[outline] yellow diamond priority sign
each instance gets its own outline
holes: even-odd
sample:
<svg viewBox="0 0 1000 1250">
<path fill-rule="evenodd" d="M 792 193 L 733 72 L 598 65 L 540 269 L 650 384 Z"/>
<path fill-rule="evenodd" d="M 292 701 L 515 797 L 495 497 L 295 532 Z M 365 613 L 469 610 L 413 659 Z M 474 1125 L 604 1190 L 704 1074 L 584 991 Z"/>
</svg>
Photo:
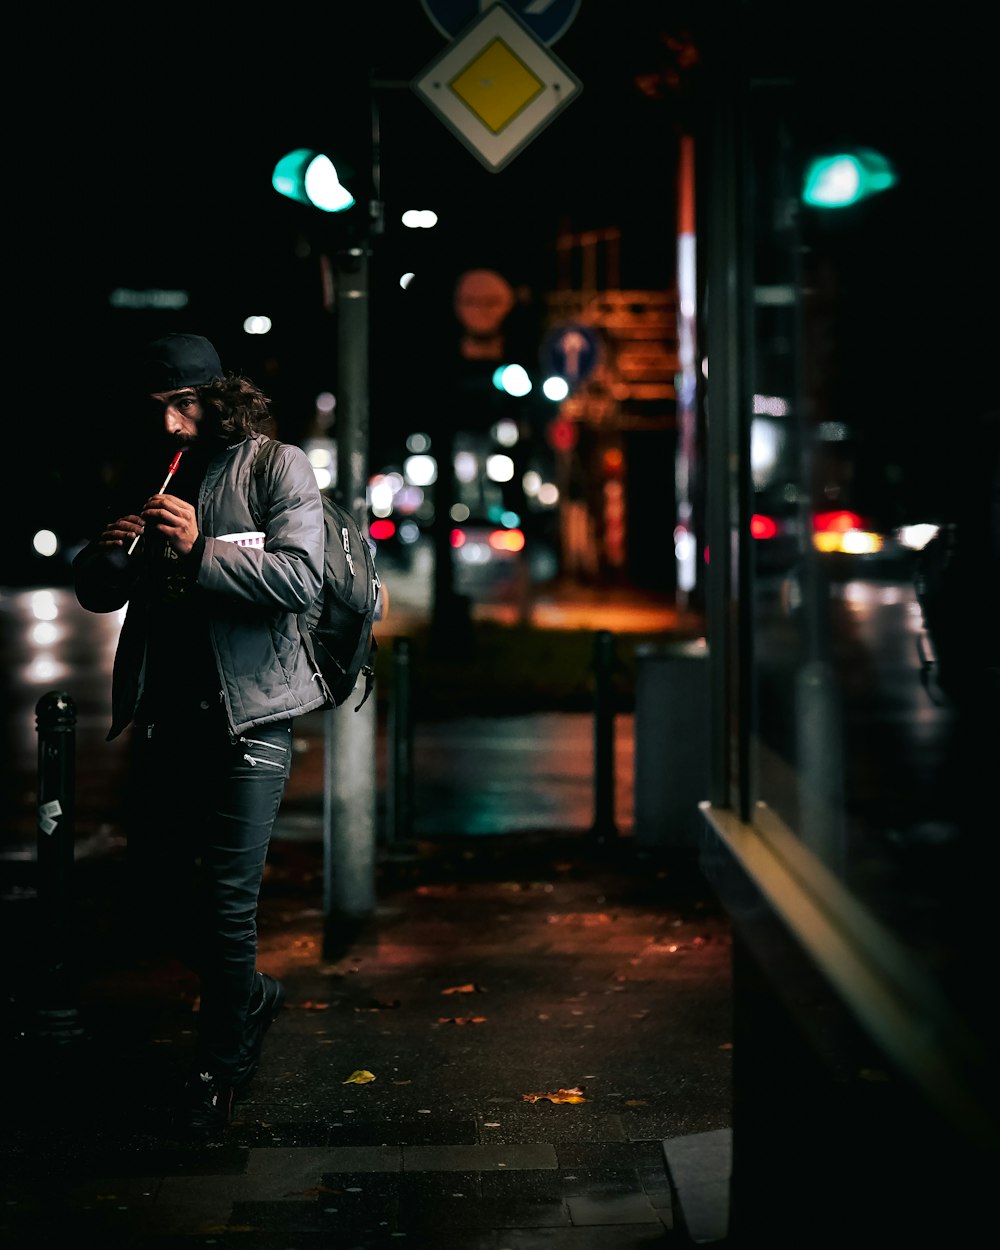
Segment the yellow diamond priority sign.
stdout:
<svg viewBox="0 0 1000 1250">
<path fill-rule="evenodd" d="M 582 84 L 501 2 L 492 6 L 464 30 L 411 84 L 414 90 L 488 169 L 496 173 L 511 161 L 582 89 Z"/>
</svg>

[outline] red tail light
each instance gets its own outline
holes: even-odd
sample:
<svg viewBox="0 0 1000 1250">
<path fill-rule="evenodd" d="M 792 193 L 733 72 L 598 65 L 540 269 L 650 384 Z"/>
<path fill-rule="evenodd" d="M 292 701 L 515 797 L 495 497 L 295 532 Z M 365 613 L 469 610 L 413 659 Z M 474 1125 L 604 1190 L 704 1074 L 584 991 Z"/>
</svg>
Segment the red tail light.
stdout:
<svg viewBox="0 0 1000 1250">
<path fill-rule="evenodd" d="M 518 529 L 511 529 L 507 530 L 494 530 L 489 537 L 489 545 L 493 550 L 516 552 L 523 549 L 525 541 L 523 532 Z"/>
<path fill-rule="evenodd" d="M 760 514 L 752 514 L 750 522 L 750 534 L 755 539 L 770 539 L 777 535 L 779 527 L 773 518 Z"/>
<path fill-rule="evenodd" d="M 813 527 L 815 533 L 845 533 L 850 530 L 860 530 L 868 528 L 858 514 L 847 510 L 836 510 L 814 514 Z"/>
</svg>

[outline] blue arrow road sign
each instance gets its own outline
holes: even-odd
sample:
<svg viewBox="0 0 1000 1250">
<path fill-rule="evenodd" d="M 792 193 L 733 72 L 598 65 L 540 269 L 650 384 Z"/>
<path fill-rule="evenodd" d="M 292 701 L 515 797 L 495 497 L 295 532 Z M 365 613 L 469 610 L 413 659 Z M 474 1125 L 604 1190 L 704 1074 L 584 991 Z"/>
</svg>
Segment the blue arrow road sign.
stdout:
<svg viewBox="0 0 1000 1250">
<path fill-rule="evenodd" d="M 582 324 L 570 323 L 556 327 L 545 336 L 541 349 L 541 363 L 549 372 L 564 378 L 571 385 L 577 384 L 589 376 L 599 360 L 600 342 L 593 328 Z"/>
<path fill-rule="evenodd" d="M 542 43 L 549 46 L 562 36 L 574 20 L 580 7 L 581 0 L 505 0 L 506 7 L 527 26 Z M 451 40 L 493 4 L 496 0 L 420 0 L 429 18 L 442 35 Z"/>
</svg>

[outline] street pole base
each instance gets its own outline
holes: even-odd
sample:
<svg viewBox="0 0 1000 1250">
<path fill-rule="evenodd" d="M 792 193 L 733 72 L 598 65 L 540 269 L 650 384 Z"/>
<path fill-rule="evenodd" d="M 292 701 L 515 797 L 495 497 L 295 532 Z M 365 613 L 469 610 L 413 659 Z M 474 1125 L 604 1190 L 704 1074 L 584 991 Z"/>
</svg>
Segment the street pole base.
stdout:
<svg viewBox="0 0 1000 1250">
<path fill-rule="evenodd" d="M 374 928 L 374 916 L 370 914 L 363 916 L 344 916 L 328 917 L 324 926 L 322 958 L 328 962 L 335 962 L 347 955 L 358 942 L 370 934 Z"/>
<path fill-rule="evenodd" d="M 607 846 L 617 843 L 620 838 L 620 832 L 614 821 L 597 821 L 590 827 L 589 834 L 592 842 L 599 846 Z"/>
<path fill-rule="evenodd" d="M 429 651 L 434 658 L 468 659 L 473 655 L 474 647 L 470 596 L 456 594 L 446 595 L 440 594 L 433 608 L 429 641 Z"/>
</svg>

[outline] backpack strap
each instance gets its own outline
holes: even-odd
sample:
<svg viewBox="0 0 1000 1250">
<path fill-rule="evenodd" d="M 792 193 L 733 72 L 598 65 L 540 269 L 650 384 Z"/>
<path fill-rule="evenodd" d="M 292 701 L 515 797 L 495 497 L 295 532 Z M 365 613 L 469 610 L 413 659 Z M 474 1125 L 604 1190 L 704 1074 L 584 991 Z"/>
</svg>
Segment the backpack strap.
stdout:
<svg viewBox="0 0 1000 1250">
<path fill-rule="evenodd" d="M 266 506 L 261 506 L 261 499 L 269 498 L 270 492 L 267 479 L 271 461 L 277 450 L 278 444 L 274 439 L 265 438 L 257 447 L 252 464 L 248 498 L 248 505 L 256 527 L 261 529 Z"/>
</svg>

